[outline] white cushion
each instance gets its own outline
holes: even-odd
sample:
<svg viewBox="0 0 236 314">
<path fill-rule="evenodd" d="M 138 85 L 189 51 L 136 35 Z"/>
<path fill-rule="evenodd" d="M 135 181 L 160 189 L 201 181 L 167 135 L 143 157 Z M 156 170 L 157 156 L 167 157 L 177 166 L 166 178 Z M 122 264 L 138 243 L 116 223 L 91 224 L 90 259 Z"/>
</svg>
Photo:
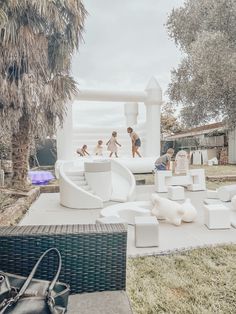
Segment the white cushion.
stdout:
<svg viewBox="0 0 236 314">
<path fill-rule="evenodd" d="M 152 216 L 146 217 L 138 216 L 140 217 L 135 217 L 135 243 L 136 247 L 155 247 L 159 245 L 159 224 L 156 218 L 157 217 Z"/>
</svg>

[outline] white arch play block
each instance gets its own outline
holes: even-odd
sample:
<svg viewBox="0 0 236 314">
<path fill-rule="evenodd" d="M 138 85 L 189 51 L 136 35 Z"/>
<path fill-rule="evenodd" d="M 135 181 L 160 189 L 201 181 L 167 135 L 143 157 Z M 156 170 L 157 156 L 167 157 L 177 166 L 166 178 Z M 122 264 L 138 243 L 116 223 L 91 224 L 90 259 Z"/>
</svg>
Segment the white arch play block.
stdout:
<svg viewBox="0 0 236 314">
<path fill-rule="evenodd" d="M 188 174 L 184 176 L 174 176 L 172 175 L 172 171 L 157 171 L 155 174 L 155 191 L 158 192 L 168 192 L 168 186 L 185 186 L 191 191 L 197 191 L 206 190 L 205 175 L 204 169 L 191 169 Z"/>
</svg>

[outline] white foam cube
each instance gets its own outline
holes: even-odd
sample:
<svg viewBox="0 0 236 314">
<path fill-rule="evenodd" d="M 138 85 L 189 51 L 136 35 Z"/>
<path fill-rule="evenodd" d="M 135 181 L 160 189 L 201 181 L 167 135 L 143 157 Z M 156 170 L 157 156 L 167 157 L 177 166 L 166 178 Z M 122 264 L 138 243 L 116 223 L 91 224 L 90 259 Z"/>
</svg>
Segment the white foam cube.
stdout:
<svg viewBox="0 0 236 314">
<path fill-rule="evenodd" d="M 135 217 L 135 243 L 136 247 L 157 247 L 159 244 L 159 224 L 157 219 L 153 216 L 138 216 L 140 217 Z"/>
<path fill-rule="evenodd" d="M 184 187 L 180 186 L 169 186 L 168 189 L 168 198 L 175 201 L 176 200 L 184 200 L 185 196 L 184 189 Z"/>
<path fill-rule="evenodd" d="M 231 223 L 230 216 L 230 212 L 229 208 L 221 204 L 212 204 L 210 205 L 204 205 L 205 215 L 205 222 L 206 226 L 210 229 L 226 229 L 230 228 Z"/>
<path fill-rule="evenodd" d="M 218 195 L 218 191 L 216 190 L 207 190 L 207 198 L 212 199 L 218 199 L 219 198 Z"/>
</svg>

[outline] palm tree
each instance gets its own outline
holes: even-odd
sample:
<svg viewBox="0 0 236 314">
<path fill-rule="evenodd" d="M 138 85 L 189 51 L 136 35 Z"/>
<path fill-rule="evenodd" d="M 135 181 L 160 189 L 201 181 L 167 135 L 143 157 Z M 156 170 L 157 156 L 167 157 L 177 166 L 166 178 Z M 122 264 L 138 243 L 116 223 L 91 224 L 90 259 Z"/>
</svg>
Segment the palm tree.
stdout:
<svg viewBox="0 0 236 314">
<path fill-rule="evenodd" d="M 69 75 L 72 54 L 78 47 L 83 28 L 86 11 L 80 0 L 0 0 L 0 7 L 0 124 L 10 131 L 12 136 L 12 153 L 13 171 L 12 186 L 23 188 L 27 185 L 28 162 L 30 142 L 33 137 L 40 137 L 53 134 L 58 120 L 62 124 L 65 113 L 65 102 L 77 92 L 76 82 Z"/>
</svg>

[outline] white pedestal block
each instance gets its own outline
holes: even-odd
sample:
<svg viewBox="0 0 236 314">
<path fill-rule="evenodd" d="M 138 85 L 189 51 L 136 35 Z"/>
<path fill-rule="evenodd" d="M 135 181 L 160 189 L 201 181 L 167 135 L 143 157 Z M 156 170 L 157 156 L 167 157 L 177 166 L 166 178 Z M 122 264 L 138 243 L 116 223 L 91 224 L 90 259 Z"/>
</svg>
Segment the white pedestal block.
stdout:
<svg viewBox="0 0 236 314">
<path fill-rule="evenodd" d="M 184 187 L 178 186 L 168 186 L 168 198 L 174 201 L 179 200 L 184 200 L 185 196 L 184 189 Z"/>
<path fill-rule="evenodd" d="M 139 216 L 141 217 L 135 217 L 135 243 L 136 247 L 155 247 L 159 245 L 159 223 L 155 216 L 143 217 Z"/>
<path fill-rule="evenodd" d="M 206 226 L 210 229 L 226 229 L 230 228 L 231 223 L 230 216 L 230 210 L 226 206 L 219 204 L 213 204 L 211 205 L 204 205 L 205 215 L 205 222 Z"/>
<path fill-rule="evenodd" d="M 212 199 L 218 199 L 218 191 L 216 190 L 207 190 L 207 198 Z"/>
</svg>

